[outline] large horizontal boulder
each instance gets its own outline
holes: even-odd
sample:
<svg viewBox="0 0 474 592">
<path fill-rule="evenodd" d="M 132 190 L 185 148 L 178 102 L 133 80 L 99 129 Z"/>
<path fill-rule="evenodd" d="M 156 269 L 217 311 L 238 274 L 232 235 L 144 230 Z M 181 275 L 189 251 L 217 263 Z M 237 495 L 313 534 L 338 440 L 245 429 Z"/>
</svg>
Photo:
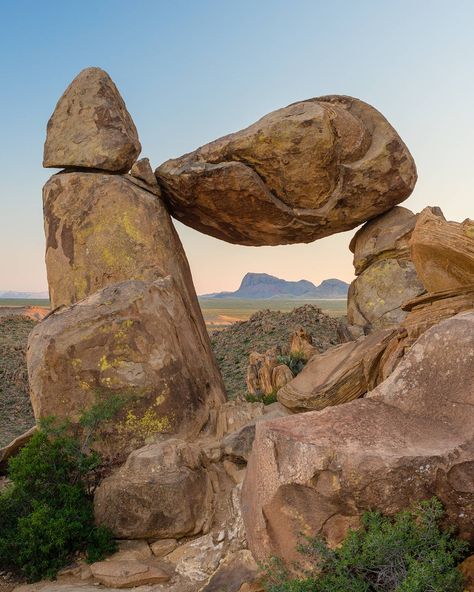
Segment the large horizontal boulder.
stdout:
<svg viewBox="0 0 474 592">
<path fill-rule="evenodd" d="M 446 221 L 439 208 L 433 208 L 427 207 L 420 213 L 410 241 L 412 259 L 414 263 L 419 277 L 428 292 L 437 292 L 459 288 L 474 284 L 474 220 L 467 219 L 460 223 Z"/>
<path fill-rule="evenodd" d="M 47 136 L 44 148 L 43 166 L 60 168 L 81 167 L 120 172 L 127 172 L 135 161 L 141 150 L 138 134 L 132 119 L 127 110 L 124 102 L 110 76 L 103 70 L 94 67 L 84 69 L 71 83 L 59 100 L 47 126 Z"/>
<path fill-rule="evenodd" d="M 155 171 L 173 216 L 182 222 L 204 233 L 232 243 L 248 245 L 272 245 L 307 242 L 352 228 L 388 210 L 408 197 L 413 189 L 417 178 L 415 164 L 406 146 L 386 119 L 371 106 L 355 98 L 332 95 L 299 102 L 270 113 L 246 129 L 219 139 L 179 158 L 165 162 Z"/>
<path fill-rule="evenodd" d="M 319 410 L 332 405 L 338 405 L 360 397 L 377 385 L 380 380 L 379 365 L 381 357 L 394 333 L 391 329 L 378 331 L 362 337 L 355 341 L 336 346 L 319 355 L 314 355 L 299 374 L 278 391 L 278 401 L 286 407 L 296 412 L 301 412 L 311 410 Z"/>
<path fill-rule="evenodd" d="M 213 492 L 210 478 L 202 463 L 201 452 L 199 448 L 178 439 L 172 439 L 167 441 L 143 447 L 132 452 L 122 467 L 102 481 L 95 493 L 95 513 L 97 522 L 110 528 L 118 538 L 132 539 L 175 538 L 194 535 L 207 530 L 212 516 L 212 504 Z"/>
<path fill-rule="evenodd" d="M 431 328 L 416 342 L 394 373 L 367 397 L 347 404 L 257 424 L 256 435 L 242 491 L 242 509 L 249 547 L 256 558 L 261 560 L 275 554 L 289 561 L 295 558 L 299 535 L 322 535 L 333 545 L 341 542 L 349 527 L 357 526 L 362 513 L 370 508 L 392 515 L 418 500 L 438 496 L 446 507 L 449 523 L 458 528 L 461 537 L 474 540 L 474 370 L 474 312 L 459 314 Z"/>
<path fill-rule="evenodd" d="M 175 282 L 169 276 L 154 282 L 126 281 L 103 289 L 74 305 L 58 309 L 33 329 L 29 339 L 27 357 L 32 406 L 37 420 L 53 415 L 77 424 L 84 413 L 97 405 L 116 408 L 117 413 L 111 420 L 100 423 L 97 428 L 95 447 L 108 457 L 121 456 L 148 441 L 173 434 L 195 436 L 208 421 L 211 413 L 222 401 L 220 382 L 216 382 L 214 365 L 186 303 Z"/>
<path fill-rule="evenodd" d="M 362 327 L 366 331 L 384 327 L 391 327 L 399 324 L 407 314 L 402 308 L 403 304 L 421 294 L 424 290 L 413 263 L 410 258 L 409 241 L 418 217 L 408 209 L 397 206 L 388 212 L 366 223 L 354 236 L 350 244 L 350 249 L 354 254 L 354 268 L 357 276 L 350 286 L 348 296 L 348 323 Z"/>
</svg>

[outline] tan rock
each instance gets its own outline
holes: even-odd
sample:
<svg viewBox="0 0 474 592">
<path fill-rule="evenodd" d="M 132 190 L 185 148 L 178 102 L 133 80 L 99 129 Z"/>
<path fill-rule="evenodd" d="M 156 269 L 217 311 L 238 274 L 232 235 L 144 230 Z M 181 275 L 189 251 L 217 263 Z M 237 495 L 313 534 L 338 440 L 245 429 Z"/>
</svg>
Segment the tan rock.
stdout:
<svg viewBox="0 0 474 592">
<path fill-rule="evenodd" d="M 148 158 L 142 158 L 134 163 L 131 169 L 130 174 L 134 177 L 143 181 L 148 185 L 152 187 L 157 187 L 158 185 L 157 180 L 155 176 L 151 167 L 150 162 Z"/>
<path fill-rule="evenodd" d="M 277 391 L 288 383 L 293 380 L 294 376 L 292 372 L 289 367 L 285 364 L 280 364 L 274 368 L 272 372 L 272 388 L 274 392 Z"/>
<path fill-rule="evenodd" d="M 214 573 L 223 557 L 225 551 L 223 541 L 215 541 L 210 533 L 181 545 L 166 557 L 168 560 L 176 565 L 176 571 L 181 575 L 194 581 L 201 582 L 206 580 Z"/>
<path fill-rule="evenodd" d="M 212 487 L 208 472 L 203 468 L 201 450 L 196 446 L 177 439 L 172 439 L 165 442 L 149 445 L 132 452 L 123 466 L 102 481 L 95 493 L 94 505 L 97 522 L 110 528 L 118 538 L 163 538 L 167 539 L 195 535 L 208 529 L 212 513 Z"/>
<path fill-rule="evenodd" d="M 349 324 L 361 326 L 368 330 L 397 326 L 405 318 L 406 312 L 402 309 L 403 304 L 424 292 L 424 288 L 417 275 L 416 269 L 411 261 L 404 259 L 391 258 L 387 259 L 381 259 L 373 263 L 352 282 L 349 289 L 347 315 Z"/>
<path fill-rule="evenodd" d="M 466 219 L 463 223 L 447 222 L 439 209 L 427 207 L 419 215 L 418 220 L 410 241 L 411 255 L 419 276 L 428 292 L 436 292 L 456 289 L 474 284 L 474 220 Z"/>
<path fill-rule="evenodd" d="M 420 336 L 431 327 L 442 321 L 452 317 L 461 312 L 474 309 L 474 285 L 465 288 L 431 294 L 426 294 L 406 303 L 403 307 L 408 313 L 388 345 L 381 358 L 380 365 L 382 381 L 388 377 L 393 371 Z"/>
<path fill-rule="evenodd" d="M 43 166 L 56 168 L 83 167 L 118 172 L 128 172 L 141 150 L 141 146 L 135 126 L 115 85 L 107 73 L 99 68 L 85 68 L 70 84 L 60 99 L 48 123 L 44 154 Z"/>
<path fill-rule="evenodd" d="M 354 254 L 353 262 L 356 276 L 360 274 L 377 260 L 394 258 L 401 259 L 410 259 L 409 239 L 416 223 L 417 215 L 404 207 L 396 206 L 387 212 L 369 221 L 356 232 L 350 243 L 349 248 Z"/>
<path fill-rule="evenodd" d="M 170 579 L 171 575 L 169 570 L 165 570 L 162 566 L 149 564 L 137 561 L 118 561 L 108 560 L 91 564 L 91 570 L 93 575 L 100 583 L 109 588 L 131 588 L 141 586 L 166 582 Z"/>
<path fill-rule="evenodd" d="M 371 106 L 357 99 L 334 95 L 299 102 L 271 113 L 246 129 L 219 139 L 175 160 L 167 161 L 155 171 L 174 217 L 195 229 L 232 243 L 251 245 L 271 245 L 305 242 L 350 229 L 386 211 L 409 196 L 416 182 L 416 168 L 410 153 L 396 132 L 383 116 Z"/>
<path fill-rule="evenodd" d="M 250 422 L 254 419 L 264 414 L 265 410 L 264 404 L 259 402 L 254 403 L 240 400 L 230 400 L 219 407 L 217 412 L 216 429 L 216 436 L 217 440 L 221 440 L 225 435 L 236 431 Z"/>
<path fill-rule="evenodd" d="M 173 551 L 176 547 L 177 543 L 176 539 L 162 539 L 154 542 L 150 545 L 153 555 L 157 557 L 163 557 L 167 555 Z"/>
<path fill-rule="evenodd" d="M 246 380 L 248 392 L 255 395 L 267 395 L 275 392 L 274 371 L 279 365 L 279 358 L 281 355 L 281 348 L 276 346 L 269 349 L 263 354 L 256 352 L 251 352 L 249 356 L 249 364 L 247 370 L 247 378 Z M 283 373 L 281 369 L 275 374 L 275 378 L 281 379 Z"/>
<path fill-rule="evenodd" d="M 352 342 L 333 347 L 322 354 L 312 357 L 300 373 L 284 387 L 278 391 L 278 401 L 293 411 L 319 410 L 329 406 L 342 404 L 360 397 L 376 386 L 380 379 L 379 372 L 379 364 L 381 356 L 390 340 L 393 334 L 393 330 L 381 330 Z"/>
<path fill-rule="evenodd" d="M 474 312 L 457 315 L 431 328 L 416 342 L 394 373 L 367 397 L 347 404 L 258 424 L 254 445 L 242 490 L 242 509 L 250 551 L 258 560 L 276 554 L 288 561 L 294 559 L 299 533 L 310 535 L 322 534 L 331 544 L 337 544 L 344 536 L 348 528 L 356 526 L 360 516 L 366 509 L 375 509 L 387 514 L 394 514 L 418 500 L 438 496 L 446 508 L 449 524 L 458 528 L 461 536 L 472 540 L 474 536 L 474 399 Z"/>
<path fill-rule="evenodd" d="M 259 568 L 252 556 L 249 550 L 242 550 L 235 553 L 229 554 L 222 562 L 206 584 L 199 592 L 239 592 L 244 583 L 254 580 L 259 572 Z"/>
<path fill-rule="evenodd" d="M 474 555 L 471 556 L 464 560 L 459 567 L 460 570 L 465 578 L 465 583 L 464 592 L 474 592 Z"/>
<path fill-rule="evenodd" d="M 146 540 L 123 540 L 118 542 L 118 551 L 106 559 L 108 561 L 146 561 L 152 557 L 152 551 Z"/>
<path fill-rule="evenodd" d="M 291 337 L 290 342 L 290 355 L 299 355 L 302 359 L 307 360 L 313 356 L 314 354 L 318 353 L 318 349 L 313 345 L 311 336 L 302 326 L 299 329 L 295 331 Z"/>
<path fill-rule="evenodd" d="M 209 358 L 197 327 L 181 294 L 171 276 L 154 282 L 130 281 L 107 287 L 77 304 L 59 309 L 34 328 L 29 338 L 27 357 L 32 406 L 37 420 L 53 415 L 60 420 L 67 419 L 76 425 L 84 412 L 94 406 L 109 401 L 118 408 L 113 418 L 98 424 L 93 445 L 107 458 L 123 458 L 125 454 L 147 442 L 178 434 L 190 437 L 198 433 L 221 402 L 221 392 L 214 382 L 213 359 Z"/>
</svg>

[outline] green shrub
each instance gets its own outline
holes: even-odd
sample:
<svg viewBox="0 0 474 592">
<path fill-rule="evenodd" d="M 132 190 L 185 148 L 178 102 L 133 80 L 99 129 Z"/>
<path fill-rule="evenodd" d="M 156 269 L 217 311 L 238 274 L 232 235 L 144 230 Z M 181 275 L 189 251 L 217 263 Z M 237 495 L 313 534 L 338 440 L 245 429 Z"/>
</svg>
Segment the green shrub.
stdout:
<svg viewBox="0 0 474 592">
<path fill-rule="evenodd" d="M 50 421 L 38 431 L 16 457 L 11 459 L 9 465 L 9 477 L 12 483 L 0 495 L 0 568 L 14 571 L 23 575 L 31 582 L 45 577 L 51 578 L 79 552 L 85 552 L 89 561 L 96 561 L 115 550 L 115 542 L 109 530 L 94 525 L 92 494 L 94 486 L 93 472 L 99 465 L 100 459 L 96 454 L 83 452 L 79 439 L 67 434 L 64 426 L 57 428 Z"/>
<path fill-rule="evenodd" d="M 261 394 L 255 395 L 248 393 L 245 395 L 246 401 L 251 402 L 261 402 L 267 405 L 277 402 L 277 390 L 267 394 Z"/>
<path fill-rule="evenodd" d="M 435 498 L 416 505 L 412 510 L 399 513 L 392 519 L 375 512 L 368 512 L 363 516 L 361 528 L 356 531 L 350 531 L 341 546 L 335 549 L 329 549 L 322 539 L 309 539 L 300 549 L 313 566 L 300 578 L 292 578 L 281 561 L 274 559 L 265 566 L 266 591 L 271 592 L 463 592 L 463 576 L 456 567 L 466 554 L 467 545 L 454 537 L 453 531 L 442 531 L 439 525 L 444 513 L 440 502 Z"/>
<path fill-rule="evenodd" d="M 293 352 L 288 355 L 280 356 L 278 358 L 278 364 L 285 364 L 289 367 L 293 374 L 295 376 L 301 372 L 307 362 L 306 358 L 302 352 Z"/>
</svg>

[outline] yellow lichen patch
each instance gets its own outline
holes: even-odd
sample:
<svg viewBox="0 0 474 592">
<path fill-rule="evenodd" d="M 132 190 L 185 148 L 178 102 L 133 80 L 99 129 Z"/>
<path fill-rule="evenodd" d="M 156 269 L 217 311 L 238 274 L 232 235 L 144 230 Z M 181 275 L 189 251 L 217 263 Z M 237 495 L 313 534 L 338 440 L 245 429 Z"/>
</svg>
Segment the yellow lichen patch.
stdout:
<svg viewBox="0 0 474 592">
<path fill-rule="evenodd" d="M 98 366 L 101 372 L 104 372 L 110 369 L 114 369 L 119 367 L 123 364 L 123 360 L 117 359 L 110 361 L 108 360 L 106 355 L 103 355 L 100 359 Z"/>
<path fill-rule="evenodd" d="M 130 238 L 136 242 L 144 242 L 142 235 L 138 228 L 131 222 L 127 212 L 125 212 L 122 219 L 123 226 L 127 234 Z"/>
<path fill-rule="evenodd" d="M 132 433 L 137 437 L 144 440 L 158 433 L 162 433 L 170 430 L 172 426 L 172 423 L 169 416 L 159 416 L 154 409 L 150 408 L 139 418 L 132 410 L 128 411 L 124 424 L 125 431 Z"/>
</svg>

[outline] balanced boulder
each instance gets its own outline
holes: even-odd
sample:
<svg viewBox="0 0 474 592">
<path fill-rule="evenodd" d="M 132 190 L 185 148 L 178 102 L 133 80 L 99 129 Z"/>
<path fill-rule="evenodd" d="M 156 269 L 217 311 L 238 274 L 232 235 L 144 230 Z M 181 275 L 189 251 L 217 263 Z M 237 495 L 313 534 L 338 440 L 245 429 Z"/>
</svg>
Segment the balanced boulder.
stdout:
<svg viewBox="0 0 474 592">
<path fill-rule="evenodd" d="M 136 128 L 116 87 L 108 74 L 99 68 L 86 68 L 70 84 L 60 99 L 48 123 L 44 154 L 43 166 L 49 168 L 61 168 L 82 167 L 117 172 L 127 172 L 135 161 L 141 149 Z"/>
<path fill-rule="evenodd" d="M 197 434 L 208 421 L 211 413 L 223 400 L 223 394 L 216 376 L 213 358 L 209 356 L 199 330 L 180 290 L 171 276 L 151 282 L 132 280 L 109 286 L 76 304 L 58 309 L 36 327 L 30 335 L 27 356 L 32 405 L 37 420 L 51 416 L 68 420 L 77 425 L 84 413 L 98 405 L 116 408 L 115 416 L 99 423 L 94 444 L 106 457 L 120 457 L 146 442 L 177 434 L 189 437 Z"/>
<path fill-rule="evenodd" d="M 419 215 L 418 220 L 410 241 L 411 255 L 418 274 L 428 292 L 439 292 L 474 285 L 474 220 L 467 219 L 460 223 L 446 221 L 440 209 L 427 207 Z"/>
<path fill-rule="evenodd" d="M 459 314 L 431 328 L 415 343 L 395 372 L 366 398 L 335 407 L 257 424 L 256 435 L 242 491 L 242 509 L 249 547 L 255 557 L 261 560 L 276 554 L 289 562 L 296 557 L 299 535 L 323 535 L 332 546 L 341 542 L 350 527 L 356 527 L 363 512 L 370 509 L 392 515 L 417 501 L 437 495 L 446 508 L 450 525 L 458 527 L 461 537 L 474 540 L 474 379 L 474 312 Z"/>
<path fill-rule="evenodd" d="M 334 347 L 319 355 L 314 355 L 298 375 L 279 390 L 277 396 L 280 403 L 293 411 L 298 412 L 323 409 L 328 406 L 338 405 L 360 397 L 377 385 L 380 380 L 379 365 L 381 357 L 393 334 L 392 329 L 378 331 L 362 337 L 355 341 L 342 344 Z"/>
<path fill-rule="evenodd" d="M 417 178 L 415 164 L 408 150 L 394 129 L 382 115 L 371 106 L 357 99 L 334 95 L 302 101 L 270 113 L 246 129 L 219 139 L 177 159 L 166 162 L 155 171 L 173 216 L 182 222 L 200 231 L 232 243 L 248 245 L 272 245 L 307 242 L 352 228 L 388 210 L 408 197 L 413 189 Z"/>
<path fill-rule="evenodd" d="M 354 236 L 349 246 L 354 255 L 354 266 L 357 277 L 351 284 L 348 295 L 348 320 L 351 325 L 357 325 L 369 331 L 374 329 L 398 325 L 407 314 L 402 309 L 403 304 L 421 294 L 424 289 L 410 256 L 409 240 L 416 223 L 417 216 L 405 208 L 396 207 L 364 225 Z"/>
</svg>

